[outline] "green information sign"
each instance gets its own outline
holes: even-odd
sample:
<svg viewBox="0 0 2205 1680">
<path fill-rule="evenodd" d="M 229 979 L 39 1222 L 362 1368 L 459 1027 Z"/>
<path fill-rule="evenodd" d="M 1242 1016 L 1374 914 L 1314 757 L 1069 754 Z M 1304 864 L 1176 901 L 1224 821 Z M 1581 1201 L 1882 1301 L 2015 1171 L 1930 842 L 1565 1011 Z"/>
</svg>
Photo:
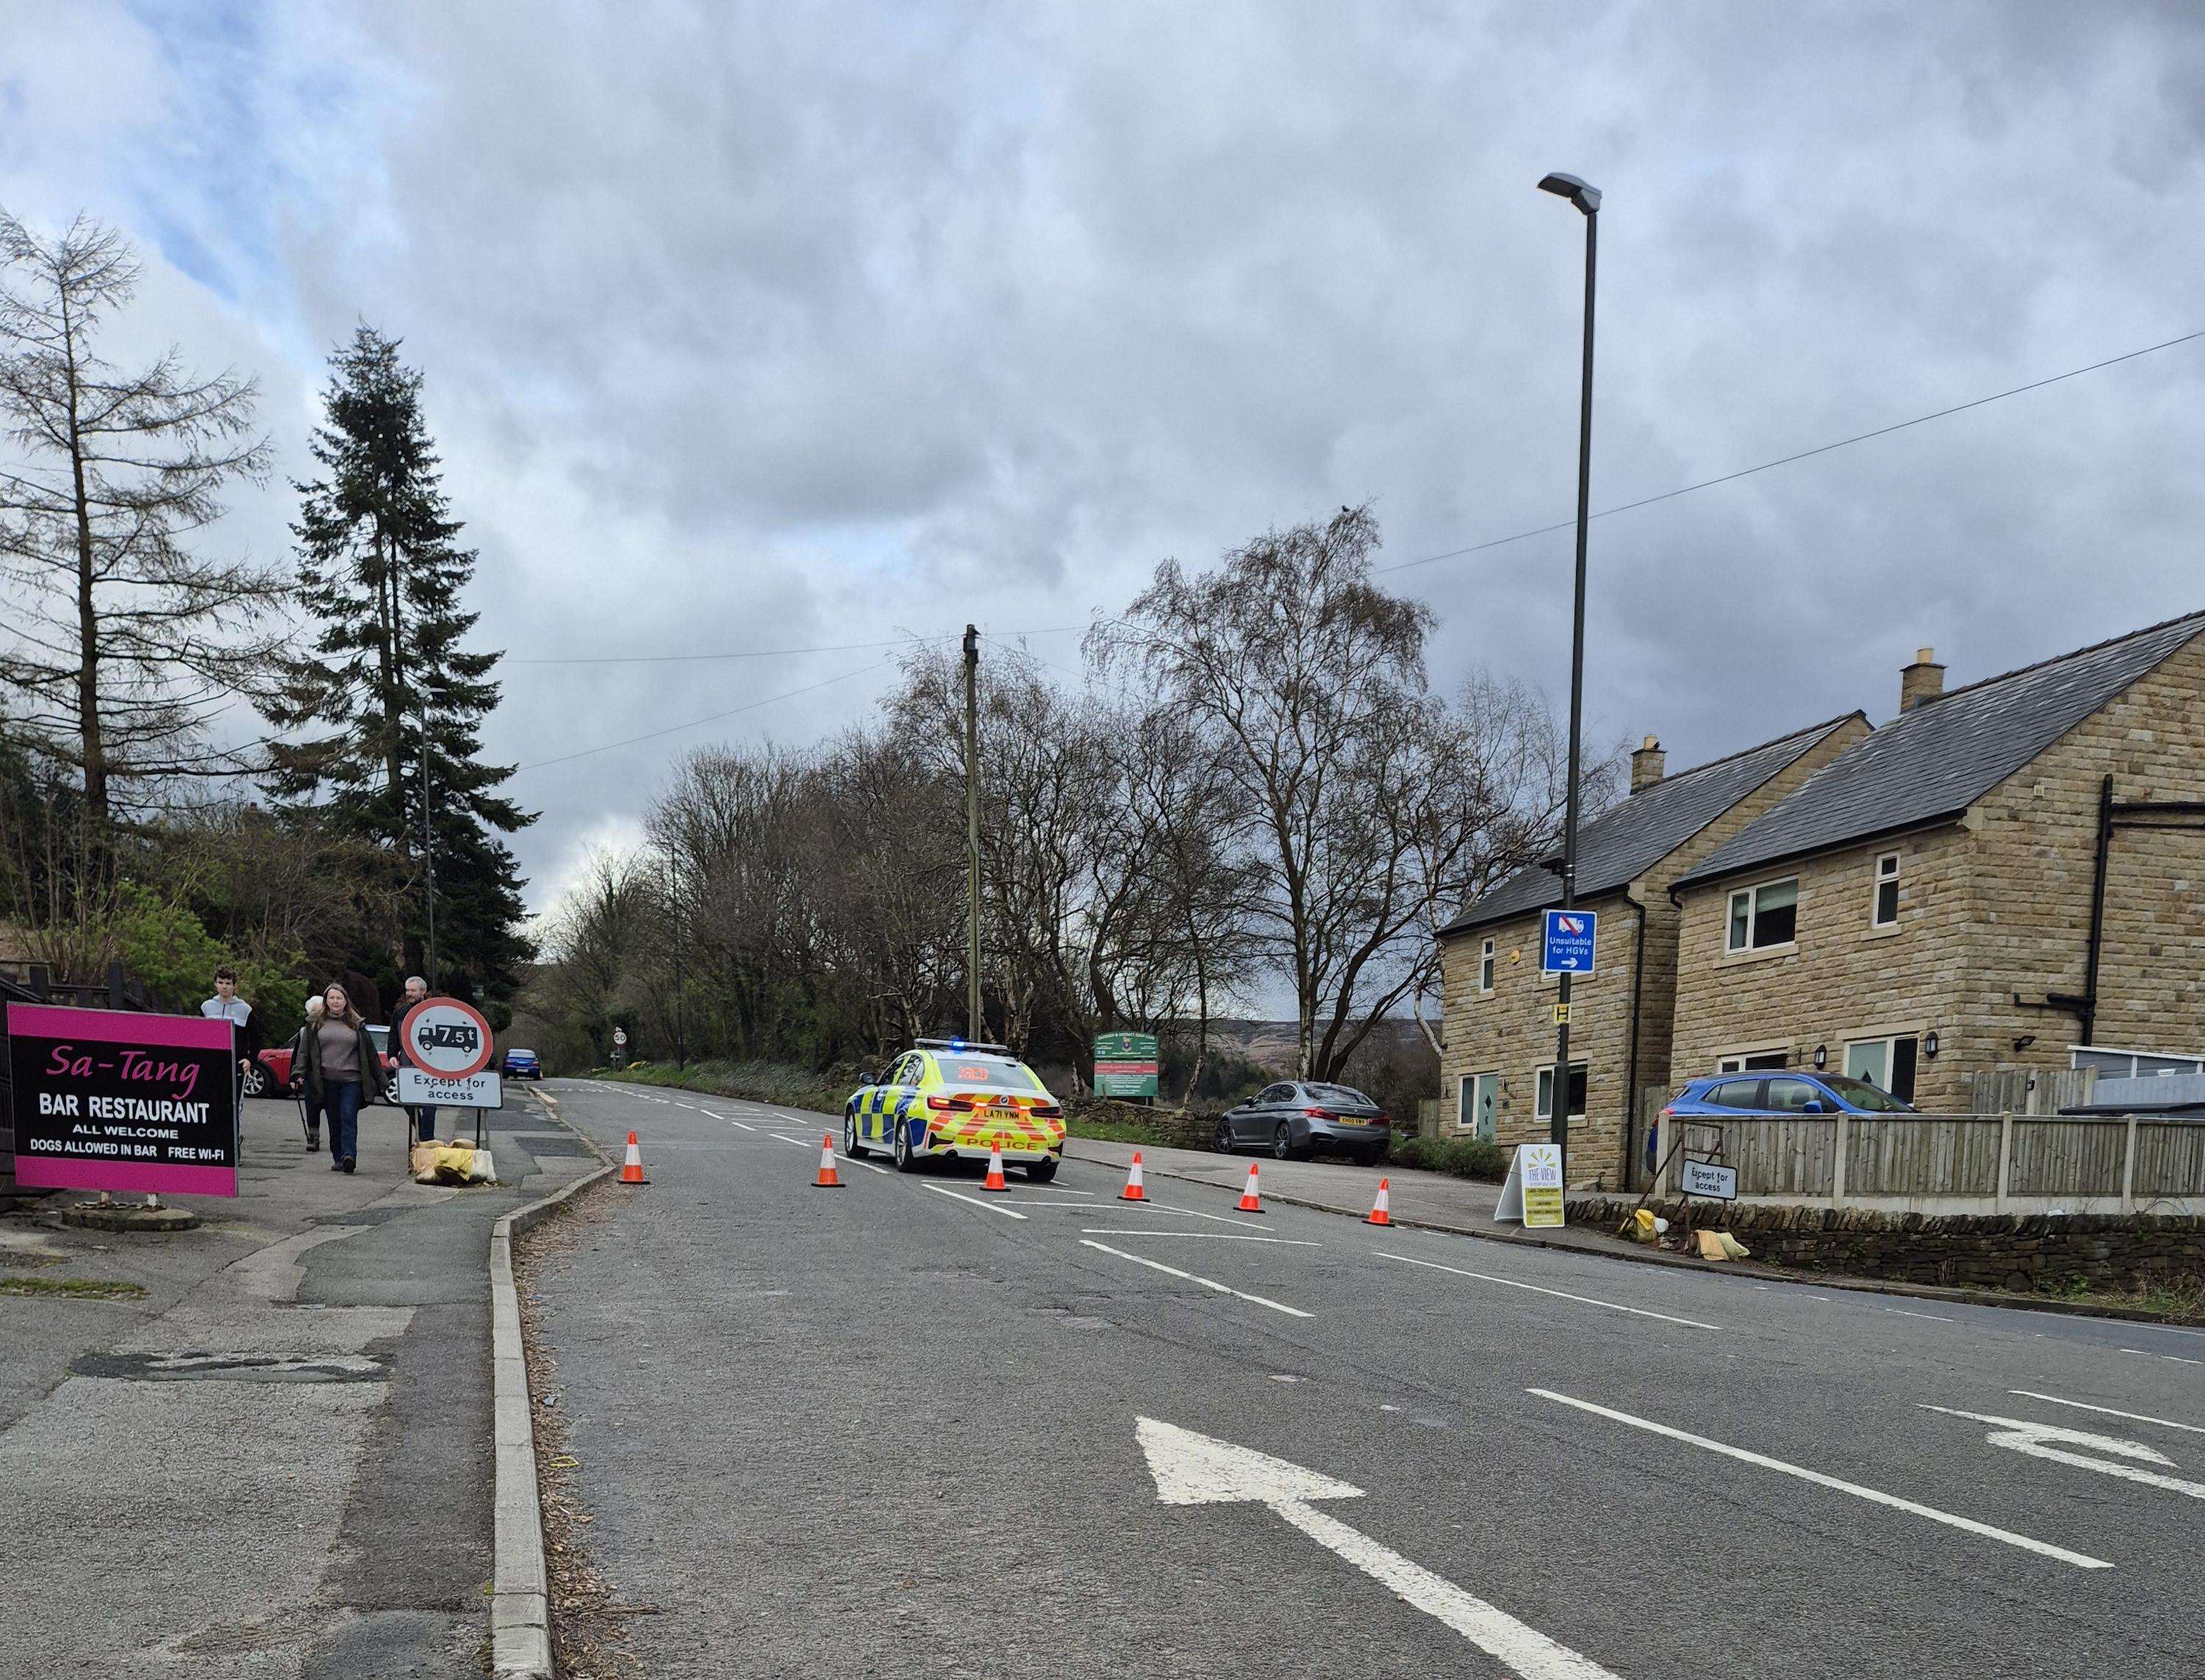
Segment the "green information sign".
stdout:
<svg viewBox="0 0 2205 1680">
<path fill-rule="evenodd" d="M 1094 1042 L 1095 1089 L 1098 1096 L 1155 1099 L 1158 1093 L 1159 1054 L 1158 1038 L 1153 1034 L 1121 1032 L 1098 1035 Z"/>
</svg>

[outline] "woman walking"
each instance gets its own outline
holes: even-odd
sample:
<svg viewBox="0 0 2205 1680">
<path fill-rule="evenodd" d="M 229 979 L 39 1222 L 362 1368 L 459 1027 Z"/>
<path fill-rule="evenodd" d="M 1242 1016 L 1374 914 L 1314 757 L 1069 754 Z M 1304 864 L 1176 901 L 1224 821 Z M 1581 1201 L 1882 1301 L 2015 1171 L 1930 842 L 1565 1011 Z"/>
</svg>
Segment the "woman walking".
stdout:
<svg viewBox="0 0 2205 1680">
<path fill-rule="evenodd" d="M 373 1041 L 342 986 L 331 982 L 322 995 L 324 1007 L 318 1025 L 312 1025 L 300 1035 L 304 1057 L 294 1060 L 294 1080 L 304 1088 L 310 1109 L 328 1114 L 333 1171 L 354 1172 L 356 1164 L 358 1115 L 364 1103 L 383 1097 L 383 1072 Z"/>
</svg>

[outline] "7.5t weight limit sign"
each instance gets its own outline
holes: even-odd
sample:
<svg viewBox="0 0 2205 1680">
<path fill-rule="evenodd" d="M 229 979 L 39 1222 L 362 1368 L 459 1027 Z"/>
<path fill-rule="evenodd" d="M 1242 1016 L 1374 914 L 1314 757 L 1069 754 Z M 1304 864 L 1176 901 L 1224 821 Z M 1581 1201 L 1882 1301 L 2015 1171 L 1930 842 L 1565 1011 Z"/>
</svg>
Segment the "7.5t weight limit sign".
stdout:
<svg viewBox="0 0 2205 1680">
<path fill-rule="evenodd" d="M 408 1066 L 399 1069 L 399 1101 L 410 1104 L 496 1108 L 502 1107 L 501 1083 L 496 1073 L 487 1072 L 494 1050 L 493 1036 L 486 1020 L 475 1008 L 456 998 L 431 997 L 407 1014 L 399 1030 Z"/>
</svg>

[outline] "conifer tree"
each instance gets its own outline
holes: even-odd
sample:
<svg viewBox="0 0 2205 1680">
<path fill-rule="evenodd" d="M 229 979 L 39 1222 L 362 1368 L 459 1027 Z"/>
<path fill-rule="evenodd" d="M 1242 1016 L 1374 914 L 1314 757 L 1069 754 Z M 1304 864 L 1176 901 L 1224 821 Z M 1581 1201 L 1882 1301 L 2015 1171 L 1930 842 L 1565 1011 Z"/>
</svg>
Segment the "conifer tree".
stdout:
<svg viewBox="0 0 2205 1680">
<path fill-rule="evenodd" d="M 301 514 L 293 529 L 303 571 L 303 603 L 324 628 L 312 652 L 290 667 L 282 694 L 266 714 L 294 737 L 272 749 L 271 793 L 291 804 L 319 806 L 343 830 L 387 846 L 416 880 L 407 922 L 390 950 L 362 955 L 368 972 L 389 980 L 428 966 L 425 946 L 433 892 L 438 989 L 499 1002 L 512 991 L 514 965 L 528 955 L 516 862 L 502 839 L 535 819 L 499 791 L 512 769 L 480 762 L 480 724 L 500 698 L 492 672 L 501 655 L 461 645 L 478 616 L 461 605 L 478 556 L 461 546 L 420 405 L 422 374 L 401 364 L 398 342 L 363 324 L 333 358 L 324 423 L 310 443 L 324 476 L 300 485 Z"/>
</svg>

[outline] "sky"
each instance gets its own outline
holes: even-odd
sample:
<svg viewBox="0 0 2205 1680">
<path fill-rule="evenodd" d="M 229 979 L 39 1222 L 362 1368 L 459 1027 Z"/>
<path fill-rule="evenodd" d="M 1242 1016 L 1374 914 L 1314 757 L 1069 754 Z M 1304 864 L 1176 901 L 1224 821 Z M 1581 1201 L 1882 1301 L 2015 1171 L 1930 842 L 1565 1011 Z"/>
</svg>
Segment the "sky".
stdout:
<svg viewBox="0 0 2205 1680">
<path fill-rule="evenodd" d="M 1449 688 L 1481 669 L 1567 692 L 1572 537 L 1566 530 L 1425 564 L 1407 563 L 1570 519 L 1576 490 L 1583 223 L 1535 182 L 1562 169 L 1602 188 L 1592 505 L 1610 508 L 2205 329 L 2205 13 L 2178 3 L 679 3 L 0 1 L 0 206 L 48 229 L 86 211 L 135 241 L 147 275 L 111 343 L 256 377 L 278 467 L 267 486 L 238 485 L 208 544 L 283 561 L 330 351 L 363 320 L 404 340 L 478 568 L 476 643 L 508 654 L 485 745 L 539 820 L 516 845 L 541 910 L 597 845 L 628 843 L 679 757 L 714 740 L 815 741 L 872 710 L 900 638 L 954 638 L 967 620 L 1075 674 L 1081 627 L 1123 607 L 1166 555 L 1200 567 L 1261 531 L 1368 502 L 1385 530 L 1388 584 L 1434 608 L 1433 679 Z M 1679 769 L 1854 708 L 1887 718 L 1914 649 L 1933 644 L 1955 686 L 2205 605 L 2195 545 L 2205 522 L 2204 340 L 1592 525 L 1585 704 L 1591 741 L 1659 736 Z"/>
</svg>

